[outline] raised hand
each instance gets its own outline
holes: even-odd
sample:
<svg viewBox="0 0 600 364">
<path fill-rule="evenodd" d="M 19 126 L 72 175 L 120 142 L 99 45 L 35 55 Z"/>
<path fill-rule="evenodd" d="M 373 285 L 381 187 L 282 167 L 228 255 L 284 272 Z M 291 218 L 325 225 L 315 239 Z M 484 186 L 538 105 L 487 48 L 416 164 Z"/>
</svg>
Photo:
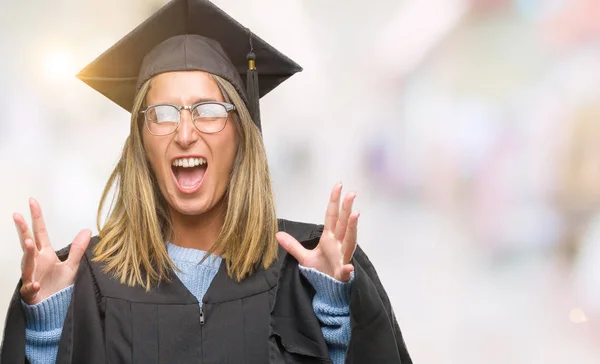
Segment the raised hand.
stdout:
<svg viewBox="0 0 600 364">
<path fill-rule="evenodd" d="M 339 207 L 341 196 L 342 186 L 340 182 L 333 188 L 325 217 L 324 231 L 316 248 L 312 250 L 307 250 L 292 236 L 284 232 L 277 232 L 276 237 L 281 246 L 302 265 L 308 268 L 314 268 L 340 281 L 348 281 L 354 268 L 350 263 L 356 247 L 357 227 L 359 212 L 352 212 L 352 206 L 357 193 L 352 192 L 347 194 L 343 201 L 341 211 Z"/>
<path fill-rule="evenodd" d="M 91 230 L 82 230 L 74 239 L 71 246 L 68 259 L 63 262 L 60 261 L 50 243 L 39 203 L 32 197 L 29 202 L 33 228 L 33 237 L 23 217 L 19 214 L 15 213 L 13 217 L 18 233 L 23 252 L 22 263 L 22 286 L 20 290 L 20 294 L 23 300 L 30 305 L 38 303 L 74 283 L 79 264 L 91 238 Z"/>
</svg>

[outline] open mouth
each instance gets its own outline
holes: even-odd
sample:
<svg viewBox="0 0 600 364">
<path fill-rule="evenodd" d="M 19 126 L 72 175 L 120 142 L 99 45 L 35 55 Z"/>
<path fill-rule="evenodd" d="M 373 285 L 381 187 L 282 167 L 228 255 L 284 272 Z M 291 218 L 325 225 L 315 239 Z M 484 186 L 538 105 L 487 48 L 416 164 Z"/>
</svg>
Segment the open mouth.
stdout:
<svg viewBox="0 0 600 364">
<path fill-rule="evenodd" d="M 179 188 L 186 191 L 197 189 L 201 183 L 207 169 L 207 163 L 205 159 L 201 157 L 193 157 L 191 158 L 179 158 L 174 160 L 171 166 L 172 171 Z"/>
</svg>

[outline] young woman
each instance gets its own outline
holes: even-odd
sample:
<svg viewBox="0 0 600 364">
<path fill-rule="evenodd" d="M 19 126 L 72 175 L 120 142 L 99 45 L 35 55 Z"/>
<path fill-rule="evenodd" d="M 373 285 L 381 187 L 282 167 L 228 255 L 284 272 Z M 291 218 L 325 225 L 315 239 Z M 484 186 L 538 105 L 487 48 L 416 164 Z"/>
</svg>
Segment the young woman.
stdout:
<svg viewBox="0 0 600 364">
<path fill-rule="evenodd" d="M 358 213 L 352 211 L 354 192 L 342 199 L 340 183 L 332 191 L 323 226 L 276 219 L 267 162 L 260 132 L 258 99 L 300 68 L 205 0 L 174 0 L 81 72 L 80 78 L 131 112 L 131 129 L 118 164 L 109 178 L 98 211 L 99 235 L 92 238 L 89 230 L 81 231 L 70 246 L 56 253 L 50 245 L 40 206 L 31 199 L 32 232 L 20 214 L 14 216 L 23 250 L 22 278 L 9 308 L 0 360 L 4 363 L 265 363 L 411 363 L 388 298 L 371 264 L 356 243 Z M 106 222 L 100 227 L 100 214 L 114 183 L 119 187 Z M 249 91 L 243 87 L 240 73 L 247 73 Z M 258 77 L 255 61 L 265 63 Z M 248 67 L 244 55 L 252 50 Z"/>
</svg>

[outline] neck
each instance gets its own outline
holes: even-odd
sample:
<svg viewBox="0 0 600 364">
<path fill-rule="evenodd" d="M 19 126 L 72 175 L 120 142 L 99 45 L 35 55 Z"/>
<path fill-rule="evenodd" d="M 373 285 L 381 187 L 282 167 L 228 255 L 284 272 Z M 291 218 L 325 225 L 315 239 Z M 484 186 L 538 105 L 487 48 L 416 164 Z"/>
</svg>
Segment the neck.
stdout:
<svg viewBox="0 0 600 364">
<path fill-rule="evenodd" d="M 184 215 L 170 207 L 170 212 L 173 226 L 174 234 L 172 243 L 184 248 L 190 248 L 207 251 L 216 243 L 217 239 L 225 218 L 223 204 L 223 199 L 210 210 L 200 215 Z M 218 251 L 213 253 L 218 255 Z"/>
</svg>

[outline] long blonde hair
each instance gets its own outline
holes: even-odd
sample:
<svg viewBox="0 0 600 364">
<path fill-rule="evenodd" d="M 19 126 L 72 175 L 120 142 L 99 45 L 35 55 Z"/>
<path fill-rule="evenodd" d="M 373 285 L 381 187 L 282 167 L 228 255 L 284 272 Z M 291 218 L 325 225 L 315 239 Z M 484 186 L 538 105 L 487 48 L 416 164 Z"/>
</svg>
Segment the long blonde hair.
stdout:
<svg viewBox="0 0 600 364">
<path fill-rule="evenodd" d="M 165 242 L 173 238 L 174 234 L 167 202 L 161 194 L 156 178 L 147 159 L 142 140 L 144 121 L 139 115 L 151 84 L 151 80 L 144 83 L 135 98 L 131 116 L 131 128 L 120 159 L 107 182 L 98 209 L 97 222 L 100 240 L 94 248 L 95 260 L 103 263 L 106 272 L 114 275 L 121 283 L 131 286 L 141 285 L 147 290 L 164 280 L 169 280 L 170 274 L 175 267 L 168 255 Z M 266 155 L 259 130 L 252 121 L 248 110 L 237 91 L 228 81 L 213 75 L 226 101 L 235 104 L 236 112 L 230 114 L 229 122 L 233 122 L 239 137 L 238 149 L 228 187 L 223 197 L 227 201 L 224 222 L 216 242 L 209 252 L 219 251 L 226 262 L 229 276 L 239 282 L 260 267 L 268 268 L 276 259 L 278 245 L 275 238 L 277 223 L 274 201 Z M 101 216 L 112 186 L 116 183 L 117 187 L 116 198 L 111 207 L 105 225 L 101 227 Z"/>
</svg>

